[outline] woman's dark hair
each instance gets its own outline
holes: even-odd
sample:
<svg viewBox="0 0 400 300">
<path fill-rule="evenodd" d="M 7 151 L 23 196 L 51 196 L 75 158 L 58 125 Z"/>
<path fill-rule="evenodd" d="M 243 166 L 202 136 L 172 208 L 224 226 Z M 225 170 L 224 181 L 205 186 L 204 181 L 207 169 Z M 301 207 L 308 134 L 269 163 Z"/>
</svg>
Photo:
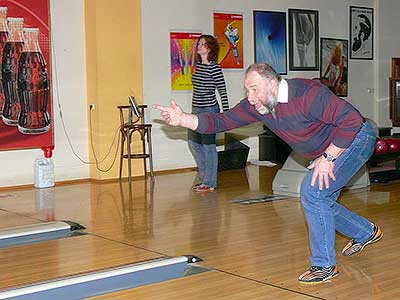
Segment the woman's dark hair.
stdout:
<svg viewBox="0 0 400 300">
<path fill-rule="evenodd" d="M 217 62 L 219 51 L 219 45 L 217 40 L 214 36 L 205 34 L 204 34 L 200 36 L 197 43 L 201 40 L 200 39 L 204 38 L 208 48 L 210 49 L 210 51 L 208 55 L 208 60 L 211 62 Z M 202 61 L 200 55 L 197 54 L 198 60 L 199 61 L 201 62 Z"/>
</svg>

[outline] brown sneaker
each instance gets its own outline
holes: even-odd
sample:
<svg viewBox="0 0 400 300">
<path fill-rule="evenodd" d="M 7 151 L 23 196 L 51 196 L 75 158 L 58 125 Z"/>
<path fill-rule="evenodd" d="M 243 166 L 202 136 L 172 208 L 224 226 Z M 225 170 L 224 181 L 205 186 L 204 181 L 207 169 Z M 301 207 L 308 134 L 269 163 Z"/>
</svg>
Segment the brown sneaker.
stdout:
<svg viewBox="0 0 400 300">
<path fill-rule="evenodd" d="M 374 224 L 374 232 L 371 238 L 364 242 L 360 243 L 355 242 L 352 238 L 343 249 L 342 251 L 342 255 L 345 256 L 351 256 L 359 254 L 367 245 L 377 242 L 383 237 L 383 233 L 378 225 Z"/>
<path fill-rule="evenodd" d="M 311 266 L 311 268 L 305 272 L 300 275 L 298 279 L 301 283 L 314 284 L 321 283 L 337 276 L 339 272 L 337 266 L 329 266 L 325 267 L 315 266 Z"/>
</svg>

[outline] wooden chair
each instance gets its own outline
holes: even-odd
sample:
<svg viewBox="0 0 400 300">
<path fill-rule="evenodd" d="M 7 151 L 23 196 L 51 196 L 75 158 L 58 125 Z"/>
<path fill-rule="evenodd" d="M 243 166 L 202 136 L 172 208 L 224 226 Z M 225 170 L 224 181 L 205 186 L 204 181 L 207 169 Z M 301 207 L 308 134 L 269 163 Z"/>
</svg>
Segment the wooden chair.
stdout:
<svg viewBox="0 0 400 300">
<path fill-rule="evenodd" d="M 120 162 L 119 177 L 121 180 L 122 174 L 123 162 L 124 158 L 128 160 L 128 179 L 130 183 L 132 179 L 132 170 L 131 159 L 144 159 L 144 175 L 147 180 L 147 166 L 146 161 L 148 158 L 149 164 L 149 169 L 151 178 L 154 182 L 153 162 L 152 157 L 151 124 L 146 124 L 144 117 L 144 110 L 148 105 L 138 105 L 138 110 L 141 114 L 137 115 L 132 111 L 132 106 L 128 105 L 124 106 L 118 106 L 120 117 L 120 125 L 121 145 Z M 142 152 L 132 152 L 132 144 L 133 136 L 135 133 L 140 135 L 140 137 L 142 144 Z"/>
</svg>

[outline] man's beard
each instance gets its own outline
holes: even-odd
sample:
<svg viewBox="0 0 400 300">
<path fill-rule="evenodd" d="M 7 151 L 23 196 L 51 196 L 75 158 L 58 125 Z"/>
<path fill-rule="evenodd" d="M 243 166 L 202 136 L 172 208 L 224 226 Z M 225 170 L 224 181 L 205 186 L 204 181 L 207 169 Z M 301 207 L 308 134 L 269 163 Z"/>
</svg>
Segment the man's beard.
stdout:
<svg viewBox="0 0 400 300">
<path fill-rule="evenodd" d="M 275 108 L 277 104 L 277 98 L 270 94 L 271 93 L 267 94 L 267 99 L 266 104 L 263 104 L 258 107 L 256 107 L 256 109 L 260 114 L 265 115 L 269 113 L 271 113 L 275 119 Z"/>
</svg>

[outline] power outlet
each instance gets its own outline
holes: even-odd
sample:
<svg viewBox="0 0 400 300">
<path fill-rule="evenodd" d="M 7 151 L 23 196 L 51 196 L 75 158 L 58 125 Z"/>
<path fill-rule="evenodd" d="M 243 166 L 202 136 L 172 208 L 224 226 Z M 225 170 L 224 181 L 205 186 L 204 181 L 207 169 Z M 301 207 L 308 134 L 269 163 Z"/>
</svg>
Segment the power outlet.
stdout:
<svg viewBox="0 0 400 300">
<path fill-rule="evenodd" d="M 95 104 L 91 103 L 93 104 L 89 104 L 89 108 L 90 110 L 94 110 L 95 108 Z"/>
</svg>

